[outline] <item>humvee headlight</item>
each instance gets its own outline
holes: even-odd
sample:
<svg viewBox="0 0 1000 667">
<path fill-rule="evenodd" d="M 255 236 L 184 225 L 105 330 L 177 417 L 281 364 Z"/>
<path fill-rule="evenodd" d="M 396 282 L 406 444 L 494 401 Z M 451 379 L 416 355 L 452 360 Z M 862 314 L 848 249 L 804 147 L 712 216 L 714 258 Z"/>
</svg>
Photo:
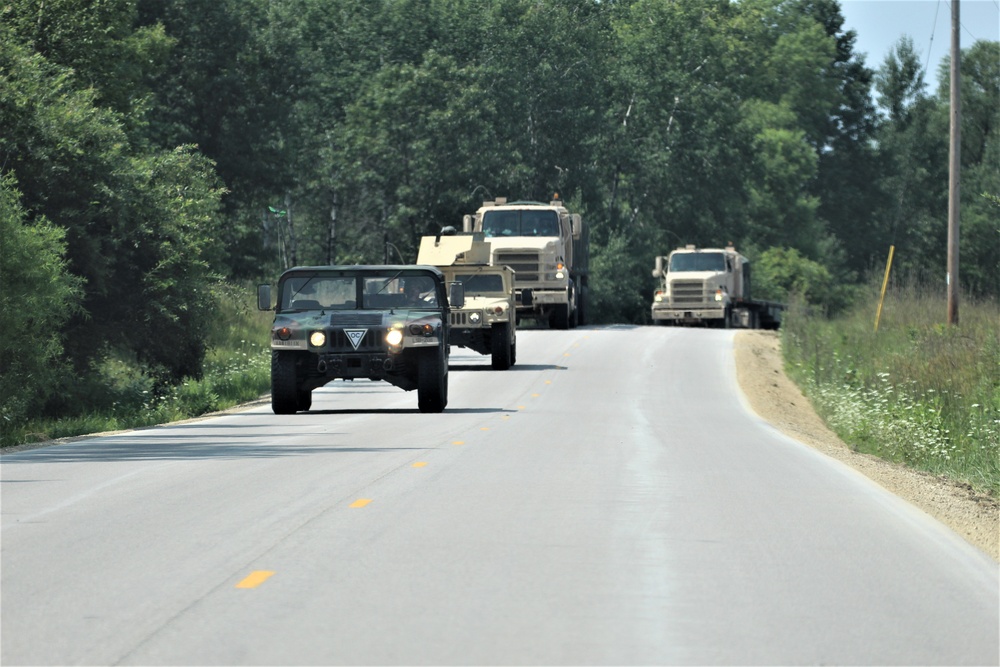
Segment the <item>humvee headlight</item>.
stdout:
<svg viewBox="0 0 1000 667">
<path fill-rule="evenodd" d="M 477 324 L 481 321 L 481 316 L 479 312 L 474 312 L 469 315 L 469 321 L 473 324 Z"/>
<path fill-rule="evenodd" d="M 414 336 L 418 336 L 429 337 L 433 335 L 435 330 L 434 325 L 428 323 L 423 324 L 411 324 L 409 327 L 409 333 Z"/>
<path fill-rule="evenodd" d="M 285 341 L 291 339 L 291 330 L 287 327 L 281 327 L 275 331 L 275 336 L 280 340 Z"/>
<path fill-rule="evenodd" d="M 399 329 L 391 329 L 386 336 L 386 342 L 391 346 L 397 346 L 402 342 L 403 338 L 403 332 Z"/>
<path fill-rule="evenodd" d="M 326 336 L 324 332 L 320 331 L 315 331 L 310 334 L 309 339 L 311 345 L 315 347 L 323 347 L 326 342 Z"/>
</svg>

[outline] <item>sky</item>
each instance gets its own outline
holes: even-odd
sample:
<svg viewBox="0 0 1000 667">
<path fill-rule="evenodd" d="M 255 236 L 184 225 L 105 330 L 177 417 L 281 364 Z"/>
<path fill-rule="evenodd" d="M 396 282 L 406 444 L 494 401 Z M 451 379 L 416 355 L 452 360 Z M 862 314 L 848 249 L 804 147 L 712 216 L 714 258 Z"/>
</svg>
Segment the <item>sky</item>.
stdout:
<svg viewBox="0 0 1000 667">
<path fill-rule="evenodd" d="M 938 67 L 951 48 L 951 0 L 841 0 L 842 14 L 845 19 L 844 30 L 854 29 L 858 36 L 854 50 L 866 53 L 865 62 L 872 69 L 878 69 L 891 49 L 902 35 L 907 35 L 913 40 L 915 48 L 925 66 L 930 93 L 936 91 Z M 1000 0 L 958 0 L 961 26 L 960 45 L 962 49 L 968 48 L 977 40 L 1000 41 Z"/>
</svg>

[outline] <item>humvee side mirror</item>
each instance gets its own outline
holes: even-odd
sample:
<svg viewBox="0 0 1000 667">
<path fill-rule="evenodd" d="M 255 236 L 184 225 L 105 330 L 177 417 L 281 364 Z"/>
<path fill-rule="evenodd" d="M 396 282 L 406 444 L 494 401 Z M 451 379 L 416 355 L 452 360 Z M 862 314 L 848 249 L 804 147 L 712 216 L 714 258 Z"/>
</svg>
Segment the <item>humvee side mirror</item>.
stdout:
<svg viewBox="0 0 1000 667">
<path fill-rule="evenodd" d="M 521 289 L 521 304 L 524 306 L 531 306 L 533 303 L 533 296 L 531 288 Z"/>
<path fill-rule="evenodd" d="M 460 282 L 455 282 L 450 284 L 449 302 L 451 307 L 459 309 L 463 307 L 465 299 L 464 294 L 464 285 Z"/>
<path fill-rule="evenodd" d="M 271 302 L 271 286 L 268 284 L 259 284 L 257 293 L 258 309 L 261 310 L 267 311 L 272 309 Z"/>
</svg>

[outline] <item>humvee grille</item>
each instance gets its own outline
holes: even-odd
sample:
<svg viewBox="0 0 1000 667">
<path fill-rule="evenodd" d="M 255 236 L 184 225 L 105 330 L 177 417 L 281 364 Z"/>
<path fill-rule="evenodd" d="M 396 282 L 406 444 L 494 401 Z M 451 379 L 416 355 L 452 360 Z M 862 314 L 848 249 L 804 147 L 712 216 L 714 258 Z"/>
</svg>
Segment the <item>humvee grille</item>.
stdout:
<svg viewBox="0 0 1000 667">
<path fill-rule="evenodd" d="M 507 252 L 500 250 L 495 253 L 495 264 L 510 266 L 516 273 L 516 279 L 519 281 L 538 281 L 540 272 L 540 261 L 538 252 L 525 252 L 521 251 L 513 252 Z"/>
<path fill-rule="evenodd" d="M 470 324 L 469 317 L 472 311 L 452 311 L 450 314 L 450 321 L 453 326 L 467 326 Z M 483 320 L 481 316 L 480 324 Z"/>
<path fill-rule="evenodd" d="M 345 331 L 340 329 L 334 329 L 329 332 L 329 337 L 328 346 L 332 352 L 339 353 L 364 352 L 368 353 L 373 352 L 384 352 L 387 348 L 384 338 L 378 329 L 367 329 L 356 349 L 351 342 L 349 337 Z M 352 329 L 352 331 L 362 330 L 363 326 L 356 329 Z"/>
</svg>

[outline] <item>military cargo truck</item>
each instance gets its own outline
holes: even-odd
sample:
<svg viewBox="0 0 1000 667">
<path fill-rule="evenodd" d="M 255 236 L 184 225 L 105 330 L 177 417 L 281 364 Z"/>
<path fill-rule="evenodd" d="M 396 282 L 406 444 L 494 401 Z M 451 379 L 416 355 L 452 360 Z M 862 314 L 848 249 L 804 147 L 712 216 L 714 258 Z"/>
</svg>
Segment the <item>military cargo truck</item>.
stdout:
<svg viewBox="0 0 1000 667">
<path fill-rule="evenodd" d="M 482 232 L 491 247 L 491 265 L 511 267 L 515 272 L 515 295 L 518 317 L 530 317 L 547 322 L 552 328 L 566 329 L 586 322 L 589 270 L 589 248 L 588 231 L 579 214 L 571 214 L 557 196 L 548 203 L 525 201 L 507 202 L 506 197 L 484 202 L 474 215 L 463 216 L 464 232 Z M 525 289 L 530 289 L 533 296 L 531 303 L 526 303 L 522 296 Z"/>
<path fill-rule="evenodd" d="M 399 265 L 295 267 L 284 272 L 278 280 L 274 319 L 270 332 L 271 364 L 271 404 L 275 414 L 288 414 L 311 409 L 313 390 L 335 379 L 359 379 L 383 380 L 406 391 L 417 390 L 420 412 L 443 412 L 448 402 L 449 318 L 449 299 L 443 274 L 433 266 Z M 271 285 L 258 286 L 258 308 L 272 310 Z M 451 286 L 450 303 L 461 309 L 464 299 L 462 284 Z"/>
<path fill-rule="evenodd" d="M 441 235 L 422 237 L 417 264 L 435 265 L 442 271 L 448 283 L 461 283 L 464 287 L 464 305 L 458 308 L 452 307 L 450 314 L 451 324 L 449 342 L 453 345 L 467 348 L 491 357 L 492 368 L 505 371 L 516 363 L 516 333 L 515 272 L 507 266 L 490 266 L 490 245 L 485 241 L 483 233 L 456 234 L 454 228 L 446 228 Z M 522 291 L 521 299 L 531 302 L 531 289 Z"/>
<path fill-rule="evenodd" d="M 752 299 L 750 262 L 731 245 L 724 248 L 698 248 L 692 244 L 673 250 L 668 256 L 656 256 L 652 275 L 660 280 L 653 298 L 651 313 L 653 323 L 671 325 L 699 325 L 728 328 L 734 327 L 776 329 L 780 326 L 784 304 Z"/>
</svg>

